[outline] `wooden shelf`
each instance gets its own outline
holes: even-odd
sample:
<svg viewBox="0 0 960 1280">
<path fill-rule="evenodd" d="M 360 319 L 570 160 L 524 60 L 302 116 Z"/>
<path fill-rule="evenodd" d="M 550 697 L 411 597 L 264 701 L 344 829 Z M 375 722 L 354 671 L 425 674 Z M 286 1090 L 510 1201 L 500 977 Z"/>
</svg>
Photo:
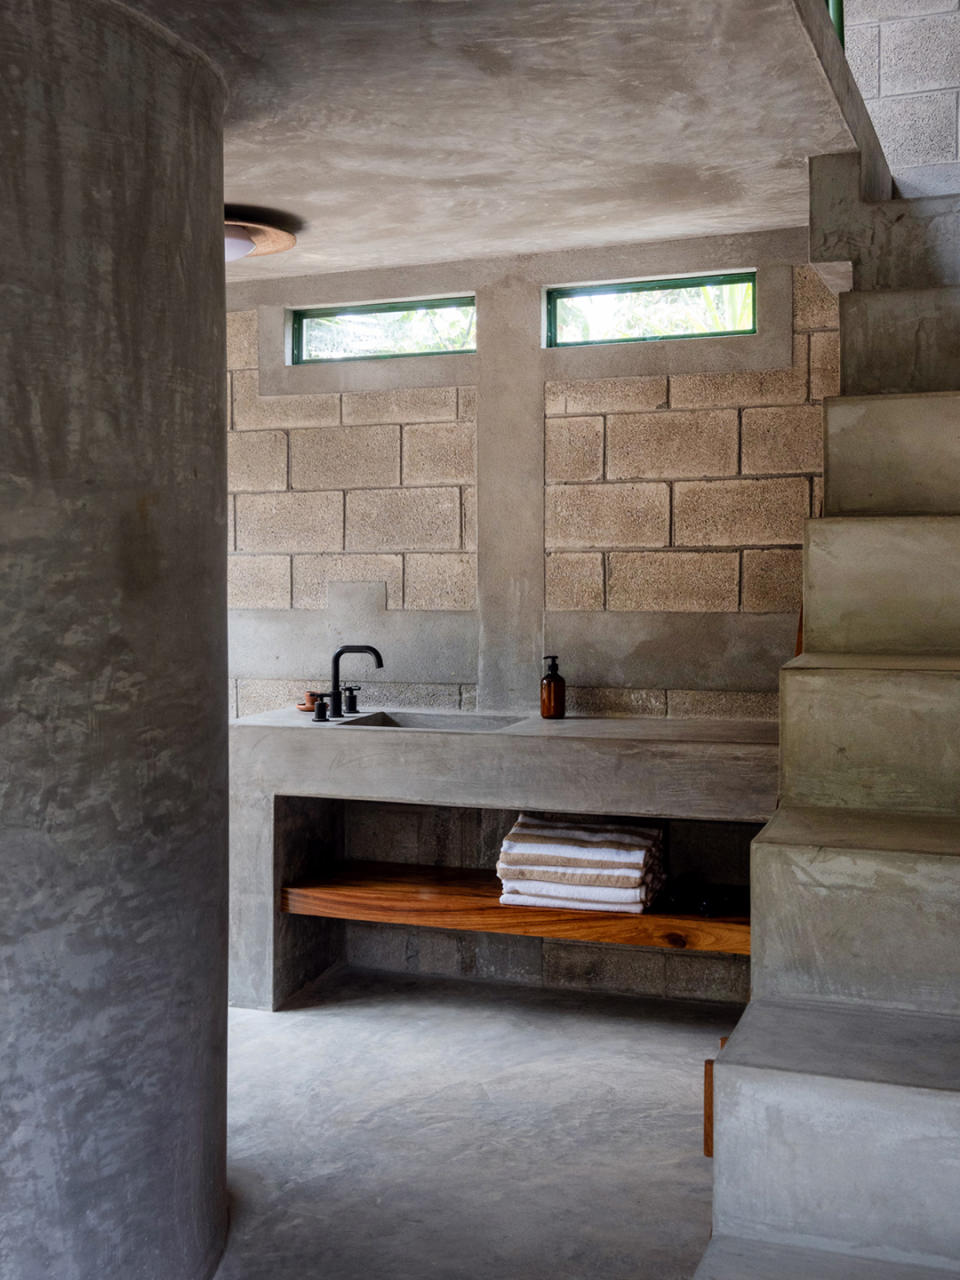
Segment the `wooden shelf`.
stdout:
<svg viewBox="0 0 960 1280">
<path fill-rule="evenodd" d="M 492 872 L 370 862 L 341 863 L 327 880 L 283 887 L 280 906 L 284 913 L 382 923 L 395 923 L 429 927 L 736 954 L 750 954 L 750 926 L 746 918 L 704 918 L 692 915 L 640 914 L 501 906 L 499 880 Z"/>
</svg>

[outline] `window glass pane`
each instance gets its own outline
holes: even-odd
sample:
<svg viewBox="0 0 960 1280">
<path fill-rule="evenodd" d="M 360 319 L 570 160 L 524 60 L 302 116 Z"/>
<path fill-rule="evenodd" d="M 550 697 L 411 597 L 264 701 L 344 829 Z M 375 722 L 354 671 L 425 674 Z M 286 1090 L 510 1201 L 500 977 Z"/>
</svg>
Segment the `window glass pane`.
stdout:
<svg viewBox="0 0 960 1280">
<path fill-rule="evenodd" d="M 474 298 L 458 298 L 322 310 L 297 313 L 294 324 L 299 327 L 299 341 L 295 343 L 295 361 L 302 362 L 476 351 L 476 312 Z"/>
<path fill-rule="evenodd" d="M 574 290 L 554 290 L 547 296 L 550 309 L 549 345 L 574 345 L 755 332 L 755 276 L 742 274 L 737 276 L 610 286 L 585 287 Z"/>
</svg>

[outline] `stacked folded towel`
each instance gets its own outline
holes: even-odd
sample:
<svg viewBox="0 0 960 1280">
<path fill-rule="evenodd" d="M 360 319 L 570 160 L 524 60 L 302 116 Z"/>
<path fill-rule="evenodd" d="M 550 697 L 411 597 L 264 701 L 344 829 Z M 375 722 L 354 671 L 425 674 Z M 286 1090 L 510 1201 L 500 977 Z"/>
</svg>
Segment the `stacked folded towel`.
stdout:
<svg viewBox="0 0 960 1280">
<path fill-rule="evenodd" d="M 655 828 L 611 823 L 537 818 L 521 814 L 502 844 L 497 870 L 502 883 L 501 904 L 636 913 L 643 913 L 664 882 L 661 831 Z"/>
</svg>

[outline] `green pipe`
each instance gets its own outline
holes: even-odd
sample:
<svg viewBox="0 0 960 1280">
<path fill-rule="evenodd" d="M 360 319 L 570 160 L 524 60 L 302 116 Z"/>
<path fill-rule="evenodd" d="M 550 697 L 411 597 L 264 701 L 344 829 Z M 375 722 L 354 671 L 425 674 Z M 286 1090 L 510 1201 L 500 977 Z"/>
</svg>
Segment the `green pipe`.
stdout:
<svg viewBox="0 0 960 1280">
<path fill-rule="evenodd" d="M 843 0 L 826 0 L 826 2 L 830 17 L 837 32 L 841 45 L 844 45 L 844 30 L 843 7 Z"/>
</svg>

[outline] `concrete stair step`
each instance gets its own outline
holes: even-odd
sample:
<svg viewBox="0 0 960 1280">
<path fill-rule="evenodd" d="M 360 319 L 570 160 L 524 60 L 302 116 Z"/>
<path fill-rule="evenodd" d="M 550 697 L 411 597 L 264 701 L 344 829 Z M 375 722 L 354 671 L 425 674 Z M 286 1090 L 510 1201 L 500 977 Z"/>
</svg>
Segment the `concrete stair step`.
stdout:
<svg viewBox="0 0 960 1280">
<path fill-rule="evenodd" d="M 886 1007 L 960 1016 L 960 947 L 955 924 L 960 917 L 960 819 L 842 809 L 794 808 L 783 804 L 753 843 L 751 866 L 751 979 L 754 998 L 865 1002 Z"/>
<path fill-rule="evenodd" d="M 804 653 L 781 670 L 781 798 L 791 806 L 878 810 L 960 817 L 960 656 L 894 655 L 827 653 Z"/>
<path fill-rule="evenodd" d="M 719 1235 L 712 1240 L 694 1276 L 694 1280 L 941 1280 L 957 1272 L 891 1263 L 879 1263 L 872 1259 L 859 1258 L 843 1253 L 778 1244 Z"/>
<path fill-rule="evenodd" d="M 714 1227 L 717 1234 L 818 1249 L 836 1249 L 881 1263 L 960 1270 L 960 1162 L 957 1158 L 957 1135 L 960 1130 L 960 1020 L 948 1017 L 822 1003 L 753 999 L 714 1067 L 715 1161 Z"/>
<path fill-rule="evenodd" d="M 959 390 L 960 386 L 960 285 L 941 288 L 845 293 L 840 296 L 840 314 L 842 387 L 843 395 L 862 395 Z"/>
<path fill-rule="evenodd" d="M 900 395 L 839 397 L 825 401 L 825 472 L 824 515 L 960 515 L 960 391 Z"/>
<path fill-rule="evenodd" d="M 957 586 L 957 567 L 960 562 L 960 516 L 884 516 L 812 520 L 807 523 L 804 560 L 804 642 L 806 651 L 858 653 L 946 653 L 960 651 L 960 593 Z"/>
</svg>

